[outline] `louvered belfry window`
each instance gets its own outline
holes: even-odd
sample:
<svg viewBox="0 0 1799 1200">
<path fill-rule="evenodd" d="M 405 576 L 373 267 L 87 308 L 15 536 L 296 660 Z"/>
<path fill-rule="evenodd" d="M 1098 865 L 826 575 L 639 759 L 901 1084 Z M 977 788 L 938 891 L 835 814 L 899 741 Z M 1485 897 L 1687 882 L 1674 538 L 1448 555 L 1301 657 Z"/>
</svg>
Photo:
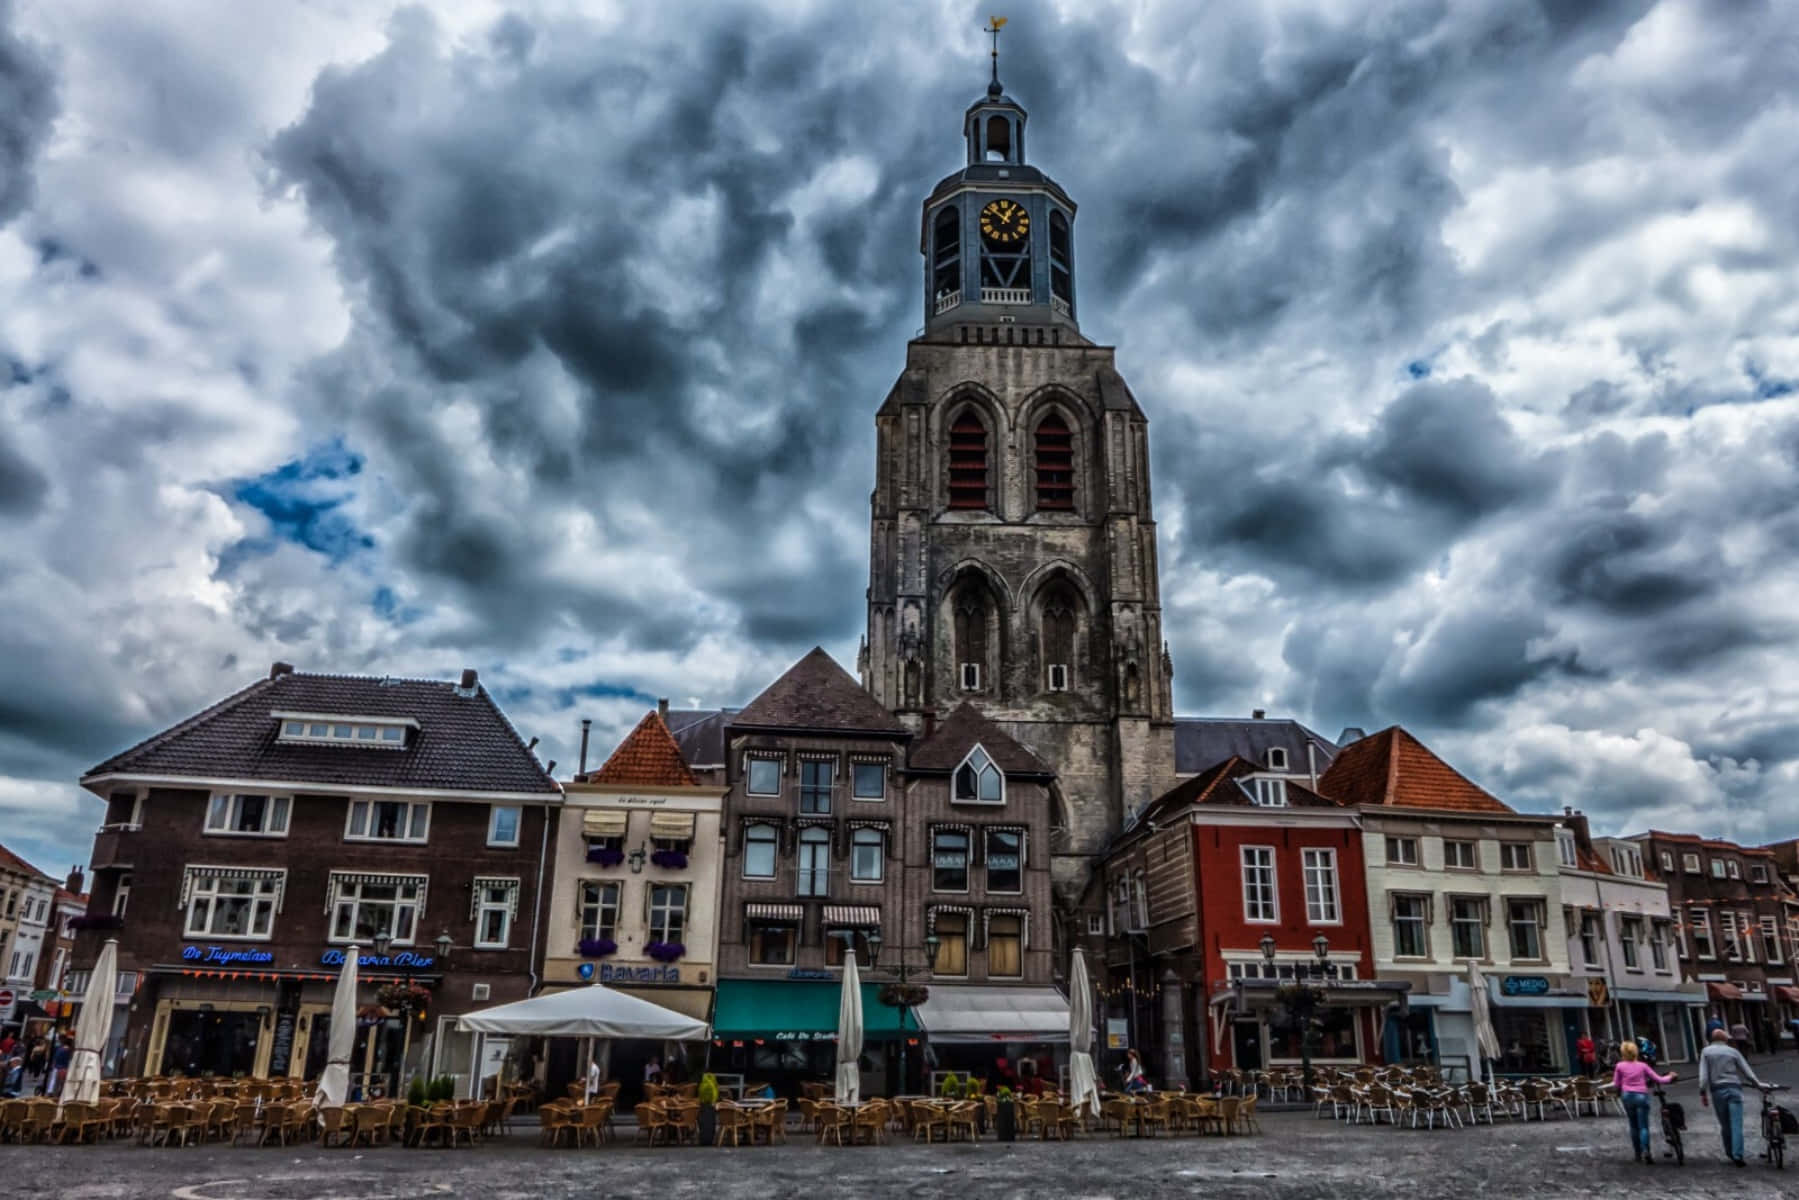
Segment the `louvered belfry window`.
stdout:
<svg viewBox="0 0 1799 1200">
<path fill-rule="evenodd" d="M 953 509 L 987 509 L 987 486 L 988 470 L 987 431 L 977 415 L 966 408 L 952 423 L 949 438 L 949 507 Z"/>
<path fill-rule="evenodd" d="M 1037 508 L 1049 510 L 1071 510 L 1074 506 L 1073 437 L 1068 425 L 1059 414 L 1050 413 L 1038 425 L 1035 433 Z"/>
</svg>

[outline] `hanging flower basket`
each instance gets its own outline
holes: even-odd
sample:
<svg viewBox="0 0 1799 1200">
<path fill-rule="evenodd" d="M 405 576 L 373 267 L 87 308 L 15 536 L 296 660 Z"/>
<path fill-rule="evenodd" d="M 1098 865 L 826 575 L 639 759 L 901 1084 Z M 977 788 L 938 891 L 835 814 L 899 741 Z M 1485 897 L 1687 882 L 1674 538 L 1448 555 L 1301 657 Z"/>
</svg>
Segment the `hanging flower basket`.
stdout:
<svg viewBox="0 0 1799 1200">
<path fill-rule="evenodd" d="M 671 963 L 683 957 L 686 951 L 684 944 L 671 942 L 651 942 L 645 948 L 646 954 L 653 959 L 666 963 Z"/>
<path fill-rule="evenodd" d="M 606 867 L 614 867 L 623 863 L 625 856 L 623 849 L 614 847 L 590 846 L 586 854 L 586 861 L 595 864 Z"/>
<path fill-rule="evenodd" d="M 685 869 L 688 864 L 688 856 L 684 851 L 663 849 L 653 852 L 650 860 L 652 864 L 658 867 L 668 869 Z"/>
<path fill-rule="evenodd" d="M 579 953 L 584 958 L 603 958 L 616 953 L 618 948 L 616 941 L 610 938 L 584 938 L 579 941 L 578 946 Z"/>
<path fill-rule="evenodd" d="M 882 1004 L 890 1007 L 915 1008 L 924 1004 L 929 997 L 929 989 L 926 985 L 890 983 L 882 986 L 878 997 Z"/>
<path fill-rule="evenodd" d="M 377 1000 L 380 1006 L 390 1011 L 401 1012 L 412 1010 L 421 1010 L 428 1007 L 431 994 L 426 988 L 407 983 L 391 983 L 382 986 L 377 992 Z"/>
</svg>

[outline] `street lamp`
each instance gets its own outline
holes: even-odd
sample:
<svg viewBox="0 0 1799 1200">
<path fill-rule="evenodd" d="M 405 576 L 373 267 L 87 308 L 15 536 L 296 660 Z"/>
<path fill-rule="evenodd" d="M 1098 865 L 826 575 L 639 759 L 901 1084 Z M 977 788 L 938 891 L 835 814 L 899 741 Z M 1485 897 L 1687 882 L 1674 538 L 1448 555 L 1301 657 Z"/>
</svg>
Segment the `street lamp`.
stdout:
<svg viewBox="0 0 1799 1200">
<path fill-rule="evenodd" d="M 1316 1034 L 1314 1018 L 1324 999 L 1323 987 L 1330 974 L 1328 962 L 1329 940 L 1321 932 L 1312 939 L 1315 962 L 1295 965 L 1293 981 L 1278 986 L 1277 994 L 1291 1018 L 1300 1027 L 1301 1035 L 1302 1071 L 1305 1092 L 1310 1097 L 1313 1086 L 1312 1056 Z M 1272 975 L 1276 954 L 1276 941 L 1271 934 L 1264 934 L 1258 944 Z"/>
<path fill-rule="evenodd" d="M 378 959 L 386 959 L 391 948 L 392 938 L 389 932 L 382 930 L 374 935 L 372 940 L 375 953 Z"/>
<path fill-rule="evenodd" d="M 904 1092 L 907 1082 L 906 1039 L 908 1014 L 915 1002 L 909 987 L 909 980 L 918 975 L 928 975 L 934 970 L 941 944 L 937 935 L 930 933 L 924 939 L 926 962 L 923 966 L 905 964 L 904 960 L 883 968 L 894 976 L 896 983 L 892 989 L 883 989 L 882 1001 L 899 1009 L 901 1033 L 899 1052 L 899 1089 Z M 880 954 L 884 941 L 877 927 L 866 935 L 870 972 L 879 969 Z M 923 997 L 918 997 L 915 1003 L 923 1003 Z"/>
<path fill-rule="evenodd" d="M 444 929 L 434 941 L 437 956 L 435 964 L 440 970 L 447 969 L 450 955 L 453 948 L 453 941 L 448 931 Z"/>
</svg>

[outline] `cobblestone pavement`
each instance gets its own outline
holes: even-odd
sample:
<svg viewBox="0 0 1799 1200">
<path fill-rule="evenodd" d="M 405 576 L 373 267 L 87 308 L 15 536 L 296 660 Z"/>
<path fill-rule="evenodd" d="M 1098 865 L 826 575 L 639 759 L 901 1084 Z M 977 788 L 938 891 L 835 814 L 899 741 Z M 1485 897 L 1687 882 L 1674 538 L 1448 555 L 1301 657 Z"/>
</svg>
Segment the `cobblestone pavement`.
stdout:
<svg viewBox="0 0 1799 1200">
<path fill-rule="evenodd" d="M 408 1200 L 435 1195 L 500 1199 L 604 1195 L 717 1200 L 777 1200 L 788 1197 L 1121 1198 L 1177 1196 L 1422 1197 L 1528 1196 L 1533 1200 L 1590 1196 L 1799 1197 L 1799 1163 L 1778 1174 L 1756 1159 L 1760 1138 L 1749 1133 L 1750 1167 L 1734 1169 L 1721 1157 L 1715 1123 L 1688 1080 L 1672 1089 L 1690 1111 L 1688 1166 L 1647 1169 L 1631 1163 L 1622 1118 L 1563 1119 L 1434 1132 L 1346 1126 L 1296 1113 L 1266 1115 L 1261 1138 L 1161 1137 L 1141 1141 L 1096 1134 L 1067 1145 L 1047 1143 L 819 1148 L 800 1138 L 786 1148 L 650 1150 L 621 1143 L 598 1150 L 541 1150 L 526 1126 L 498 1142 L 458 1151 L 205 1148 L 154 1150 L 126 1144 L 91 1147 L 0 1147 L 0 1196 L 58 1197 L 62 1200 Z M 1766 1078 L 1799 1084 L 1799 1059 L 1758 1065 Z M 1753 1131 L 1758 1102 L 1750 1098 L 1747 1115 Z"/>
</svg>

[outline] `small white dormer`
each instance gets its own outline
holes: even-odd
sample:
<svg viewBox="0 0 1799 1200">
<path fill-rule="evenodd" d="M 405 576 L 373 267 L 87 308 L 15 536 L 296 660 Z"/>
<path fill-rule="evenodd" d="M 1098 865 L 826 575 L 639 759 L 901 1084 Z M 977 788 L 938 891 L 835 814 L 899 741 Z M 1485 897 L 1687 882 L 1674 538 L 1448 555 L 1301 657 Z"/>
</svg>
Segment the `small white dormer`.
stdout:
<svg viewBox="0 0 1799 1200">
<path fill-rule="evenodd" d="M 1286 771 L 1288 767 L 1288 757 L 1287 750 L 1283 747 L 1269 747 L 1265 753 L 1265 764 L 1268 769 L 1276 771 Z"/>
<path fill-rule="evenodd" d="M 976 744 L 952 774 L 952 803 L 1004 804 L 1004 776 L 981 746 Z"/>
</svg>

